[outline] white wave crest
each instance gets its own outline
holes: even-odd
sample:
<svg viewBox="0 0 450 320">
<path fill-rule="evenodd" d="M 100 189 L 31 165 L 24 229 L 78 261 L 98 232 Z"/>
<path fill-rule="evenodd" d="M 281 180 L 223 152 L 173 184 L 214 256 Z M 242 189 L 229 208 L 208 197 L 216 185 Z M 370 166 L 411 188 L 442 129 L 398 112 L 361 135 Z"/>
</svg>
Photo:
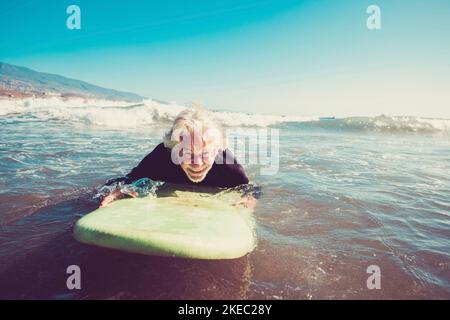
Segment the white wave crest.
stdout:
<svg viewBox="0 0 450 320">
<path fill-rule="evenodd" d="M 143 101 L 139 104 L 121 101 L 101 100 L 94 99 L 49 97 L 51 98 L 0 99 L 0 118 L 7 118 L 13 121 L 60 121 L 66 123 L 78 123 L 109 128 L 136 128 L 158 124 L 167 125 L 172 122 L 180 112 L 191 107 L 173 102 L 167 103 L 149 99 Z M 314 128 L 346 130 L 366 130 L 388 132 L 450 132 L 450 120 L 444 119 L 435 119 L 404 116 L 355 117 L 341 118 L 328 117 L 324 118 L 314 117 L 287 116 L 256 114 L 226 111 L 211 111 L 212 115 L 221 126 L 228 127 L 263 127 L 286 123 L 290 125 Z"/>
<path fill-rule="evenodd" d="M 0 99 L 0 116 L 5 116 L 11 114 L 22 114 L 28 112 L 40 111 L 55 108 L 65 108 L 86 107 L 90 107 L 97 106 L 95 107 L 110 106 L 123 106 L 130 105 L 130 102 L 95 99 L 86 99 L 77 97 L 67 98 L 56 97 L 40 98 L 29 97 L 31 98 L 17 99 Z"/>
<path fill-rule="evenodd" d="M 0 101 L 0 117 L 19 117 L 24 121 L 31 119 L 45 121 L 61 121 L 108 127 L 133 128 L 141 126 L 172 122 L 179 113 L 189 107 L 175 103 L 165 103 L 152 100 L 144 100 L 140 104 L 118 101 L 100 100 L 76 98 L 64 99 L 57 97 L 50 98 L 30 98 L 19 100 L 4 99 Z M 212 111 L 212 116 L 223 126 L 267 126 L 288 121 L 299 121 L 312 120 L 312 118 L 291 117 L 281 116 L 250 114 L 235 112 Z"/>
</svg>

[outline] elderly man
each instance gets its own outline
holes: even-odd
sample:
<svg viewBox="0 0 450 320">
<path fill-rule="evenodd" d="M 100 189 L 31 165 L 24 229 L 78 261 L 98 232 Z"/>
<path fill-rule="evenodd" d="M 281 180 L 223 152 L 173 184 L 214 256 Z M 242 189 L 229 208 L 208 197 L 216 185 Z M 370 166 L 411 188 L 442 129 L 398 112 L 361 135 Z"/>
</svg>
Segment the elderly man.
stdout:
<svg viewBox="0 0 450 320">
<path fill-rule="evenodd" d="M 204 109 L 195 108 L 186 110 L 180 113 L 175 120 L 172 127 L 164 137 L 164 143 L 160 144 L 137 165 L 127 176 L 122 179 L 123 183 L 128 184 L 143 178 L 148 178 L 152 180 L 185 184 L 193 184 L 220 187 L 235 187 L 250 182 L 242 166 L 238 163 L 231 151 L 225 148 L 224 137 L 215 123 Z M 104 206 L 122 196 L 123 192 L 121 188 L 118 188 L 103 198 L 100 206 Z M 253 201 L 249 202 L 248 199 L 242 204 L 254 207 Z M 136 197 L 137 193 L 127 192 L 129 196 Z"/>
</svg>

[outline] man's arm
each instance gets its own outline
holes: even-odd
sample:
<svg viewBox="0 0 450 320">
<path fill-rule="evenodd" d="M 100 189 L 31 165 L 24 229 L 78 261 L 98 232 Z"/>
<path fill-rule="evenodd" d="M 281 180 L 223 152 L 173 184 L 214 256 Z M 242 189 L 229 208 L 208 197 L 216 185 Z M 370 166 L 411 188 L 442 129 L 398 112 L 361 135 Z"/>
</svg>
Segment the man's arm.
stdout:
<svg viewBox="0 0 450 320">
<path fill-rule="evenodd" d="M 130 184 L 139 179 L 144 178 L 148 178 L 152 179 L 155 175 L 156 165 L 160 156 L 161 151 L 162 151 L 161 147 L 164 148 L 163 144 L 160 144 L 149 154 L 135 167 L 124 177 L 119 178 L 108 181 L 105 185 L 106 186 L 116 185 L 112 189 L 112 191 L 106 194 L 103 198 L 100 204 L 100 207 L 103 207 L 115 200 L 121 198 L 125 196 L 137 197 L 138 195 L 136 192 L 127 190 L 127 192 L 123 192 L 122 186 Z"/>
</svg>

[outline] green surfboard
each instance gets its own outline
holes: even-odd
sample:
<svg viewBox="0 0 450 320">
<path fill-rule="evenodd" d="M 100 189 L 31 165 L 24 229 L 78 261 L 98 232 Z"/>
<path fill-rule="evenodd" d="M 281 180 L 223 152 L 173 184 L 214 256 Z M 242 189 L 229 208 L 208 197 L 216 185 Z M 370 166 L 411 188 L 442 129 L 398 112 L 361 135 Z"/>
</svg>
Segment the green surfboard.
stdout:
<svg viewBox="0 0 450 320">
<path fill-rule="evenodd" d="M 200 193 L 176 191 L 174 197 L 152 197 L 118 200 L 103 208 L 99 208 L 83 217 L 75 223 L 74 236 L 78 241 L 88 244 L 130 252 L 142 254 L 168 256 L 201 259 L 229 259 L 238 258 L 252 251 L 255 245 L 254 221 L 252 211 L 241 206 L 232 206 L 241 196 L 236 192 L 221 193 L 215 195 Z"/>
</svg>

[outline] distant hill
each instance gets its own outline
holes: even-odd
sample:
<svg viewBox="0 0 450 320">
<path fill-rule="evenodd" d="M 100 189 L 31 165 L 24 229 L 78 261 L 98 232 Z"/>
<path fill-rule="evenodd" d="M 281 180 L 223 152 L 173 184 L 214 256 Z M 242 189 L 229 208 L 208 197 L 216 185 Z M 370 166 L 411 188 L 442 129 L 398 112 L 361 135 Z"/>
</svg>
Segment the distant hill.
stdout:
<svg viewBox="0 0 450 320">
<path fill-rule="evenodd" d="M 39 96 L 55 96 L 69 97 L 74 96 L 86 98 L 95 98 L 113 100 L 122 100 L 132 102 L 137 102 L 142 101 L 144 97 L 128 92 L 124 92 L 105 88 L 82 81 L 68 78 L 59 75 L 40 72 L 35 71 L 31 69 L 0 62 L 0 96 L 16 97 Z"/>
</svg>

